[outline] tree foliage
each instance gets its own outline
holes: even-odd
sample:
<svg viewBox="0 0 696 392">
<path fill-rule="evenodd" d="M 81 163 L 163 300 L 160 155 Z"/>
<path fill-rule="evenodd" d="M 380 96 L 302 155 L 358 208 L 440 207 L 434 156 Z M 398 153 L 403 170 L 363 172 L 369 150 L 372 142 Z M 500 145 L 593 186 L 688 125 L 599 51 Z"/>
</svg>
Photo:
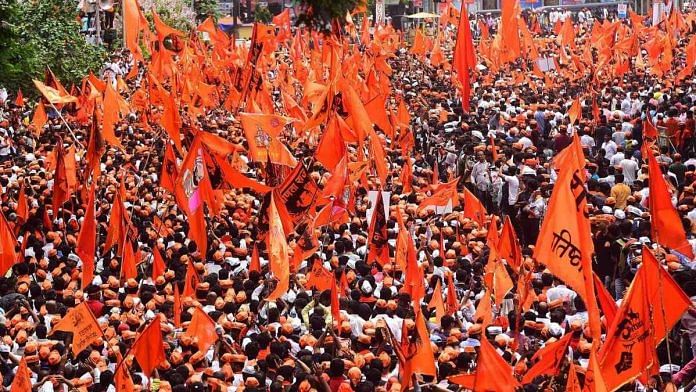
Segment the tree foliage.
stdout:
<svg viewBox="0 0 696 392">
<path fill-rule="evenodd" d="M 194 12 L 195 10 L 197 20 L 199 23 L 203 21 L 208 17 L 212 17 L 216 19 L 219 17 L 217 0 L 194 0 Z"/>
<path fill-rule="evenodd" d="M 152 22 L 149 10 L 154 9 L 165 23 L 175 28 L 185 32 L 189 31 L 195 27 L 196 23 L 196 12 L 191 6 L 191 0 L 141 0 L 140 3 L 143 9 L 147 11 L 145 14 L 149 21 Z M 154 30 L 154 25 L 150 27 Z"/>
<path fill-rule="evenodd" d="M 0 0 L 0 84 L 12 91 L 16 91 L 20 87 L 27 93 L 33 91 L 31 78 L 43 79 L 44 70 L 49 67 L 64 84 L 78 83 L 90 71 L 97 72 L 102 65 L 106 55 L 103 48 L 88 44 L 81 33 L 75 4 L 71 1 L 57 0 Z"/>
<path fill-rule="evenodd" d="M 273 16 L 272 15 L 268 8 L 257 3 L 255 9 L 254 14 L 254 18 L 256 22 L 267 23 L 271 22 Z"/>
<path fill-rule="evenodd" d="M 326 33 L 330 33 L 335 30 L 334 24 L 343 25 L 345 22 L 346 15 L 357 7 L 364 4 L 366 0 L 297 0 L 302 9 L 297 21 L 298 25 L 305 25 L 313 29 Z"/>
</svg>

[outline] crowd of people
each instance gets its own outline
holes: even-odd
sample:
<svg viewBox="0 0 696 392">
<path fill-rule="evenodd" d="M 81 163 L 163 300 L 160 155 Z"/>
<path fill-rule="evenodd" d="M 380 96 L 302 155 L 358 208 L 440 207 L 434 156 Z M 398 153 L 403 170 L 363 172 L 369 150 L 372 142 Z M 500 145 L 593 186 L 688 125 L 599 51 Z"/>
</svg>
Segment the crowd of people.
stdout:
<svg viewBox="0 0 696 392">
<path fill-rule="evenodd" d="M 296 28 L 257 29 L 250 48 L 231 48 L 213 28 L 206 43 L 190 37 L 182 50 L 167 51 L 163 42 L 179 34 L 155 19 L 156 34 L 139 33 L 155 44 L 151 61 L 128 49 L 113 56 L 100 77 L 88 76 L 73 100 L 54 77 L 47 78 L 40 103 L 11 96 L 3 102 L 0 126 L 0 180 L 4 221 L 0 228 L 0 265 L 8 270 L 0 279 L 0 386 L 3 390 L 166 391 L 256 391 L 555 390 L 692 390 L 696 373 L 696 308 L 682 309 L 681 296 L 696 302 L 696 167 L 693 15 L 685 14 L 679 22 L 653 26 L 638 16 L 612 22 L 584 17 L 566 48 L 567 30 L 531 31 L 539 56 L 554 59 L 556 67 L 542 72 L 528 54 L 507 63 L 485 47 L 500 47 L 500 37 L 478 32 L 478 67 L 472 71 L 468 112 L 452 75 L 457 21 L 446 22 L 425 55 L 416 52 L 389 27 L 366 28 L 355 21 L 331 38 Z M 586 293 L 557 275 L 549 260 L 536 258 L 546 219 L 572 219 L 551 209 L 555 186 L 563 177 L 556 158 L 581 143 L 586 210 L 590 228 L 601 331 L 592 331 L 593 310 Z M 616 366 L 601 346 L 616 335 L 643 327 L 617 320 L 647 257 L 652 253 L 665 273 L 652 304 L 651 337 L 663 329 L 650 367 L 617 385 L 599 375 Z M 650 178 L 665 179 L 689 246 L 676 250 L 664 235 L 657 239 Z M 282 115 L 267 122 L 293 120 L 278 132 L 270 132 L 261 121 L 249 130 L 250 112 Z M 634 35 L 638 56 L 621 59 L 620 38 Z M 92 321 L 77 311 L 86 305 L 101 333 L 87 337 L 76 332 Z M 611 60 L 602 64 L 604 34 L 611 31 Z M 199 221 L 191 204 L 201 190 L 206 203 Z M 655 48 L 671 56 L 666 67 L 655 67 Z M 90 233 L 97 243 L 89 256 L 84 244 Z M 673 281 L 680 295 L 662 296 Z M 674 323 L 666 321 L 672 308 L 679 310 Z M 661 172 L 650 172 L 651 153 Z M 455 189 L 442 204 L 442 190 Z M 149 331 L 154 324 L 160 332 L 151 340 Z M 108 133 L 110 111 L 118 112 Z M 437 45 L 445 58 L 436 62 Z"/>
</svg>

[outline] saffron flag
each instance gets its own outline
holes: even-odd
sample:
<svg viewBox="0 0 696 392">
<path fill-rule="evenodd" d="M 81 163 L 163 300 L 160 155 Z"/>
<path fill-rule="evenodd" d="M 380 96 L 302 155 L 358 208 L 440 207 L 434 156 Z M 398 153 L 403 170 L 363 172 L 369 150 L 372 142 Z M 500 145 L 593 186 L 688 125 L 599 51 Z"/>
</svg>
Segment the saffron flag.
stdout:
<svg viewBox="0 0 696 392">
<path fill-rule="evenodd" d="M 533 365 L 527 371 L 522 379 L 523 384 L 531 383 L 537 377 L 543 375 L 548 375 L 555 376 L 560 371 L 560 367 L 563 362 L 563 358 L 568 355 L 568 348 L 573 334 L 568 333 L 559 340 L 555 342 L 548 344 L 534 354 L 532 358 Z"/>
<path fill-rule="evenodd" d="M 210 347 L 219 339 L 216 330 L 216 324 L 200 307 L 195 307 L 188 327 L 184 335 L 197 339 L 197 346 L 202 353 L 206 353 Z"/>
<path fill-rule="evenodd" d="M 611 326 L 618 310 L 618 307 L 614 299 L 608 291 L 600 280 L 596 273 L 593 273 L 593 280 L 598 301 L 601 309 L 604 314 L 607 326 Z"/>
<path fill-rule="evenodd" d="M 442 288 L 441 281 L 438 279 L 434 288 L 430 302 L 428 304 L 428 309 L 435 309 L 435 314 L 436 322 L 439 324 L 442 317 L 447 314 L 445 308 L 442 292 Z"/>
<path fill-rule="evenodd" d="M 330 289 L 332 284 L 333 275 L 330 271 L 325 268 L 319 260 L 316 260 L 313 265 L 311 271 L 308 273 L 306 287 L 312 289 L 310 288 L 315 288 L 320 291 L 324 291 Z"/>
<path fill-rule="evenodd" d="M 293 168 L 296 162 L 289 152 L 285 153 L 283 149 L 288 150 L 277 139 L 287 124 L 289 124 L 293 119 L 281 116 L 269 114 L 249 113 L 240 113 L 240 119 L 249 147 L 250 158 L 255 161 L 260 162 L 265 162 L 269 161 L 282 165 L 284 160 L 291 158 Z"/>
<path fill-rule="evenodd" d="M 470 78 L 470 71 L 473 70 L 476 64 L 476 58 L 468 14 L 465 3 L 462 2 L 456 42 L 453 57 L 453 69 L 456 71 L 458 80 L 461 87 L 462 101 L 462 105 L 465 112 L 469 112 L 470 108 L 470 95 L 471 91 Z"/>
<path fill-rule="evenodd" d="M 483 227 L 485 218 L 488 213 L 483 205 L 474 194 L 466 188 L 464 188 L 464 208 L 463 213 L 464 217 L 471 219 L 479 224 L 479 227 Z"/>
<path fill-rule="evenodd" d="M 377 197 L 373 211 L 369 228 L 368 246 L 369 250 L 366 262 L 370 265 L 373 261 L 377 261 L 381 265 L 389 263 L 389 250 L 387 230 L 387 223 L 382 192 L 377 192 Z"/>
<path fill-rule="evenodd" d="M 86 302 L 82 302 L 74 308 L 70 309 L 66 315 L 52 328 L 52 332 L 59 331 L 69 332 L 73 334 L 73 339 L 71 344 L 73 354 L 76 356 L 89 346 L 92 343 L 103 336 L 102 332 L 97 321 Z"/>
<path fill-rule="evenodd" d="M 82 262 L 82 286 L 83 290 L 92 282 L 94 274 L 94 263 L 96 248 L 97 224 L 95 214 L 95 183 L 91 184 L 89 192 L 89 197 L 84 220 L 78 237 L 77 246 L 75 252 Z"/>
<path fill-rule="evenodd" d="M 15 105 L 21 108 L 22 107 L 23 107 L 25 102 L 21 88 L 18 91 L 17 96 L 14 103 L 15 103 Z"/>
<path fill-rule="evenodd" d="M 155 317 L 149 324 L 135 341 L 130 351 L 133 353 L 144 374 L 149 378 L 154 369 L 166 360 L 159 316 Z"/>
<path fill-rule="evenodd" d="M 544 219 L 534 252 L 534 257 L 540 262 L 546 265 L 552 273 L 565 282 L 579 294 L 587 306 L 590 322 L 590 326 L 594 336 L 598 338 L 600 333 L 599 314 L 594 293 L 592 274 L 592 256 L 594 252 L 594 247 L 590 233 L 590 227 L 586 205 L 586 192 L 581 175 L 583 168 L 579 163 L 584 161 L 583 156 L 565 160 L 558 179 L 553 189 L 546 218 Z M 575 138 L 573 142 L 568 148 L 577 151 L 575 144 L 579 144 L 579 139 Z"/>
<path fill-rule="evenodd" d="M 251 255 L 251 259 L 249 267 L 249 272 L 251 272 L 255 271 L 260 273 L 261 269 L 259 253 L 256 243 L 254 243 Z"/>
<path fill-rule="evenodd" d="M 457 375 L 447 378 L 450 382 L 463 386 L 474 391 L 485 391 L 512 392 L 521 387 L 520 383 L 514 378 L 512 367 L 500 356 L 496 350 L 487 339 L 481 339 L 481 344 L 479 353 L 477 357 L 476 371 L 474 375 L 469 374 Z"/>
<path fill-rule="evenodd" d="M 64 93 L 37 80 L 33 80 L 34 84 L 39 91 L 42 95 L 49 103 L 54 104 L 65 104 L 75 102 L 77 102 L 77 98 L 71 95 Z"/>
<path fill-rule="evenodd" d="M 163 160 L 161 172 L 160 177 L 160 187 L 161 187 L 167 190 L 171 193 L 174 193 L 176 180 L 178 176 L 179 172 L 176 156 L 171 144 L 167 143 Z"/>
<path fill-rule="evenodd" d="M 187 262 L 187 269 L 184 281 L 184 289 L 182 295 L 185 297 L 190 297 L 195 295 L 195 290 L 200 281 L 200 278 L 191 261 Z"/>
<path fill-rule="evenodd" d="M 157 247 L 153 248 L 152 272 L 151 276 L 153 281 L 155 281 L 157 277 L 164 275 L 166 269 L 166 265 L 160 251 Z"/>
<path fill-rule="evenodd" d="M 675 250 L 691 259 L 695 258 L 694 256 L 691 245 L 687 240 L 683 224 L 679 215 L 672 202 L 672 197 L 657 161 L 653 154 L 647 153 L 649 176 L 649 205 L 651 217 L 651 232 L 653 240 L 665 246 Z"/>
<path fill-rule="evenodd" d="M 522 264 L 522 256 L 520 246 L 517 238 L 516 233 L 509 216 L 506 216 L 504 222 L 500 238 L 497 249 L 498 253 L 498 256 L 506 260 L 507 264 L 512 267 L 514 271 L 518 271 Z"/>
<path fill-rule="evenodd" d="M 288 248 L 282 224 L 276 203 L 277 203 L 274 193 L 272 192 L 270 198 L 270 205 L 268 209 L 269 223 L 268 248 L 270 269 L 278 281 L 274 291 L 268 295 L 267 300 L 272 301 L 279 298 L 287 292 L 289 288 L 289 259 Z"/>
<path fill-rule="evenodd" d="M 456 290 L 453 279 L 453 273 L 447 273 L 447 295 L 446 302 L 447 314 L 454 315 L 459 309 L 459 303 Z"/>
<path fill-rule="evenodd" d="M 127 368 L 123 361 L 121 361 L 116 370 L 114 374 L 114 384 L 117 392 L 133 392 L 135 389 L 134 384 Z"/>
<path fill-rule="evenodd" d="M 580 99 L 578 96 L 572 103 L 568 111 L 568 115 L 569 117 L 570 123 L 573 124 L 578 120 L 582 119 L 582 109 Z M 566 19 L 569 20 L 570 18 Z"/>
<path fill-rule="evenodd" d="M 48 121 L 48 117 L 45 110 L 43 103 L 39 102 L 33 116 L 32 120 L 32 124 L 34 127 L 34 134 L 38 136 L 40 135 L 45 125 Z"/>
<path fill-rule="evenodd" d="M 340 306 L 339 291 L 337 282 L 335 276 L 332 275 L 331 280 L 332 284 L 331 285 L 331 312 L 333 321 L 338 323 L 341 319 L 340 314 Z"/>
<path fill-rule="evenodd" d="M 30 374 L 26 361 L 26 357 L 23 356 L 21 359 L 16 372 L 12 381 L 10 392 L 32 392 L 32 384 Z"/>
<path fill-rule="evenodd" d="M 66 154 L 63 145 L 62 139 L 58 139 L 54 152 L 55 163 L 52 208 L 55 216 L 57 216 L 59 210 L 68 199 L 70 196 L 70 188 L 68 182 L 68 175 L 66 165 Z"/>
<path fill-rule="evenodd" d="M 400 380 L 404 390 L 408 390 L 412 380 L 411 379 L 413 374 L 421 374 L 435 376 L 437 373 L 435 366 L 436 361 L 432 349 L 429 338 L 430 335 L 421 311 L 417 311 L 415 319 L 415 326 L 412 337 L 402 336 L 402 341 L 406 338 L 410 338 L 410 346 L 413 346 L 405 356 L 405 364 L 404 362 Z"/>
<path fill-rule="evenodd" d="M 649 116 L 648 114 L 643 122 L 643 133 L 645 138 L 653 140 L 657 139 L 658 135 L 658 133 L 657 129 L 654 124 L 650 121 Z"/>
<path fill-rule="evenodd" d="M 29 217 L 29 207 L 26 194 L 24 183 L 22 182 L 17 200 L 16 216 L 20 219 L 21 222 L 26 222 Z"/>
</svg>

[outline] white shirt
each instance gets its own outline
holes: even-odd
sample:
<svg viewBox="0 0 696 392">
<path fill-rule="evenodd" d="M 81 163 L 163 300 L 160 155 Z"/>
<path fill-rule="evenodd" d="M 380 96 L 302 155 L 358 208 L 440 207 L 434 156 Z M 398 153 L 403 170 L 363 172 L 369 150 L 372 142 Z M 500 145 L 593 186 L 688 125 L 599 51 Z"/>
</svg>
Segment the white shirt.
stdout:
<svg viewBox="0 0 696 392">
<path fill-rule="evenodd" d="M 636 179 L 636 177 L 639 167 L 638 163 L 632 159 L 625 158 L 618 163 L 622 168 L 625 183 L 630 186 Z"/>
<path fill-rule="evenodd" d="M 620 162 L 625 159 L 624 153 L 622 152 L 616 152 L 610 159 L 610 163 L 612 166 L 616 166 L 619 165 Z"/>
<path fill-rule="evenodd" d="M 602 149 L 604 149 L 606 153 L 605 157 L 610 160 L 617 151 L 617 144 L 612 140 L 607 141 L 609 142 L 604 142 L 602 145 Z"/>
<path fill-rule="evenodd" d="M 519 180 L 516 176 L 512 176 L 502 175 L 502 177 L 508 184 L 508 205 L 516 205 L 519 193 Z"/>
</svg>

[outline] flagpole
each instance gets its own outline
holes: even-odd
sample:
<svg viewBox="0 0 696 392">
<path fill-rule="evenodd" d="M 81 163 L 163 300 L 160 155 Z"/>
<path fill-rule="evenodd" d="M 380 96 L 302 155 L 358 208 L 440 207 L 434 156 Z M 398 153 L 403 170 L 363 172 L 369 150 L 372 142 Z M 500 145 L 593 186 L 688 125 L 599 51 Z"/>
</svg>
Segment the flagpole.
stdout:
<svg viewBox="0 0 696 392">
<path fill-rule="evenodd" d="M 51 101 L 47 99 L 47 100 L 51 106 L 58 115 L 59 117 L 67 128 L 73 138 L 78 145 L 83 149 L 85 149 L 84 145 L 81 143 L 79 141 L 71 128 L 60 112 Z"/>
</svg>

